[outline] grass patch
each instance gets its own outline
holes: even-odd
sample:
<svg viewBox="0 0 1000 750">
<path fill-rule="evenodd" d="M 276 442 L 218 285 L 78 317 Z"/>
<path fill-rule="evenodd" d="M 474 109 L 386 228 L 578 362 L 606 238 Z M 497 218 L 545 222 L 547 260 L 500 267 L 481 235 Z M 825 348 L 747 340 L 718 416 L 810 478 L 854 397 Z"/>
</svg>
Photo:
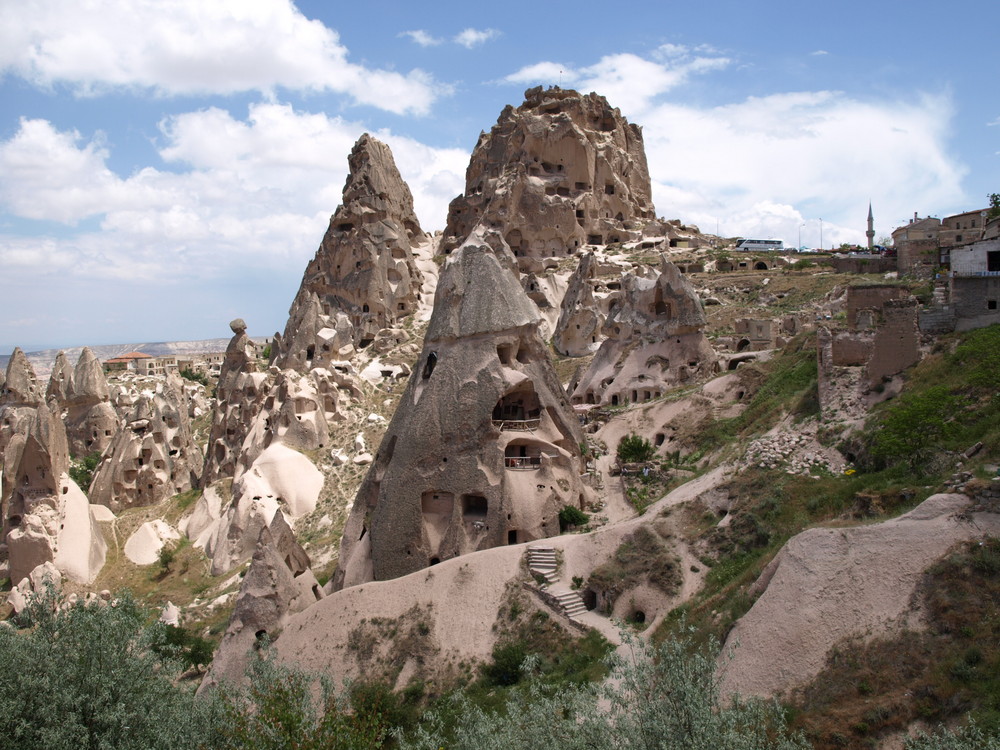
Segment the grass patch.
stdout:
<svg viewBox="0 0 1000 750">
<path fill-rule="evenodd" d="M 669 595 L 676 594 L 682 581 L 679 560 L 662 537 L 648 526 L 642 526 L 626 538 L 615 552 L 612 558 L 592 571 L 588 583 L 589 587 L 602 594 L 608 615 L 616 600 L 623 594 L 645 581 Z"/>
</svg>

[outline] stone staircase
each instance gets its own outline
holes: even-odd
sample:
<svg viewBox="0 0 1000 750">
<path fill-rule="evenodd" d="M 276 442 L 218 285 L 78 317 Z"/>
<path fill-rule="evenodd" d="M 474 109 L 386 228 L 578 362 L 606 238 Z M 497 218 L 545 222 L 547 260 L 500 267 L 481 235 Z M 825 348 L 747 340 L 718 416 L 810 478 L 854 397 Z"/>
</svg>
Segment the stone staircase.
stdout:
<svg viewBox="0 0 1000 750">
<path fill-rule="evenodd" d="M 547 582 L 540 586 L 543 597 L 547 600 L 567 617 L 572 620 L 581 614 L 588 611 L 583 600 L 578 592 L 559 585 L 559 577 L 557 573 L 558 564 L 555 551 L 552 547 L 538 546 L 532 546 L 527 549 L 529 571 L 543 578 Z"/>
<path fill-rule="evenodd" d="M 539 575 L 545 580 L 547 585 L 552 585 L 557 583 L 559 579 L 557 573 L 557 560 L 555 551 L 552 547 L 534 546 L 530 546 L 527 551 L 528 555 L 528 567 L 530 572 Z"/>
</svg>

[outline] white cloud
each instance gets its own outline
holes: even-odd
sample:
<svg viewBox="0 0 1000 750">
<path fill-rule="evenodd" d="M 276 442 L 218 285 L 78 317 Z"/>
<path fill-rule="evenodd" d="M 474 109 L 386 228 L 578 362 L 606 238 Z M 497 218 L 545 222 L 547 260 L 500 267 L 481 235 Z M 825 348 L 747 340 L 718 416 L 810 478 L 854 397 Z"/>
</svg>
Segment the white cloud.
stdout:
<svg viewBox="0 0 1000 750">
<path fill-rule="evenodd" d="M 682 45 L 667 44 L 655 49 L 650 60 L 628 52 L 605 56 L 593 65 L 577 69 L 554 62 L 545 61 L 524 67 L 503 78 L 507 83 L 552 85 L 562 80 L 562 85 L 572 86 L 584 92 L 596 91 L 605 96 L 611 104 L 638 117 L 661 95 L 677 87 L 693 75 L 721 69 L 731 64 L 729 58 L 717 55 L 692 54 L 692 50 Z"/>
<path fill-rule="evenodd" d="M 456 35 L 452 41 L 469 49 L 471 49 L 484 43 L 500 36 L 500 32 L 494 28 L 479 30 L 472 28 L 467 28 Z"/>
<path fill-rule="evenodd" d="M 436 46 L 441 44 L 445 40 L 433 36 L 428 32 L 424 30 L 409 30 L 400 33 L 399 37 L 409 37 L 415 43 L 423 47 Z"/>
<path fill-rule="evenodd" d="M 803 241 L 818 245 L 818 214 L 824 217 L 825 242 L 863 241 L 868 198 L 872 199 L 879 233 L 886 233 L 919 206 L 951 206 L 962 201 L 961 180 L 966 170 L 948 155 L 945 142 L 953 107 L 944 96 L 916 95 L 913 101 L 861 102 L 837 92 L 804 92 L 753 98 L 723 107 L 704 109 L 663 103 L 646 114 L 644 136 L 658 213 L 668 216 L 682 215 L 712 232 L 717 219 L 723 234 L 749 235 L 754 231 L 796 243 L 800 223 L 811 222 L 803 232 Z"/>
<path fill-rule="evenodd" d="M 826 50 L 825 50 L 819 49 L 821 50 L 816 50 L 810 53 L 811 56 L 825 56 L 829 54 Z"/>
<path fill-rule="evenodd" d="M 111 89 L 148 89 L 164 95 L 229 94 L 242 91 L 270 91 L 278 87 L 346 94 L 359 104 L 370 105 L 398 113 L 426 113 L 434 100 L 449 90 L 418 69 L 405 74 L 370 68 L 348 61 L 348 52 L 335 31 L 302 15 L 290 0 L 257 0 L 253 2 L 205 2 L 201 0 L 89 0 L 36 0 L 0 4 L 0 73 L 11 72 L 38 86 L 68 85 L 77 95 L 94 95 Z"/>
<path fill-rule="evenodd" d="M 252 104 L 244 121 L 216 108 L 176 115 L 160 123 L 164 142 L 159 152 L 171 171 L 148 167 L 124 178 L 113 173 L 106 164 L 110 154 L 97 137 L 87 143 L 78 132 L 61 132 L 45 120 L 22 120 L 18 133 L 0 145 L 0 206 L 15 216 L 74 224 L 85 219 L 99 220 L 100 232 L 89 228 L 38 237 L 0 238 L 0 267 L 43 275 L 71 271 L 74 275 L 116 279 L 165 281 L 189 277 L 194 267 L 202 277 L 215 278 L 247 272 L 292 274 L 296 279 L 319 243 L 331 213 L 339 203 L 347 171 L 346 155 L 365 128 L 361 124 L 322 114 L 299 112 L 282 103 Z M 448 202 L 463 189 L 468 153 L 455 149 L 436 149 L 386 131 L 372 132 L 390 145 L 401 173 L 414 194 L 417 213 L 427 230 L 444 227 Z"/>
</svg>

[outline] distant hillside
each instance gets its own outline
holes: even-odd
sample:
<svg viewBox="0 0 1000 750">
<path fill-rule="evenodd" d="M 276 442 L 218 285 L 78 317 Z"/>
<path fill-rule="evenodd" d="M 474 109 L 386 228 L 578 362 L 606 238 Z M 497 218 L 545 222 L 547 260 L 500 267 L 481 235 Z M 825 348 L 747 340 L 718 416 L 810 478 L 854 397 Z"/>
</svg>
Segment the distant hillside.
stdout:
<svg viewBox="0 0 1000 750">
<path fill-rule="evenodd" d="M 107 345 L 91 345 L 90 348 L 98 358 L 103 361 L 128 352 L 135 351 L 155 356 L 175 355 L 179 356 L 201 354 L 225 351 L 229 342 L 229 338 L 215 338 L 198 341 L 135 343 Z M 49 349 L 25 353 L 39 378 L 46 378 L 49 374 L 59 351 L 64 351 L 71 364 L 75 365 L 83 347 L 74 347 L 61 350 Z M 6 369 L 10 355 L 0 355 L 0 368 Z M 264 341 L 266 337 L 255 337 L 254 341 Z"/>
</svg>

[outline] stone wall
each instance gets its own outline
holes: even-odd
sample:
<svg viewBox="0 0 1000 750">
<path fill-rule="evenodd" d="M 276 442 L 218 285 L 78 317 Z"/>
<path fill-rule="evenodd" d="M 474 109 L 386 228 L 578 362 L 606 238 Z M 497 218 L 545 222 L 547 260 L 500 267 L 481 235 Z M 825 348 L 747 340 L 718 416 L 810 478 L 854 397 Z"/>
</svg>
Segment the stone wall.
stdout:
<svg viewBox="0 0 1000 750">
<path fill-rule="evenodd" d="M 951 298 L 956 318 L 956 330 L 970 330 L 1000 322 L 1000 276 L 989 276 L 987 277 L 956 277 L 952 279 Z"/>
<path fill-rule="evenodd" d="M 848 287 L 847 292 L 847 325 L 853 329 L 858 327 L 858 311 L 872 309 L 877 310 L 882 309 L 886 302 L 890 300 L 899 299 L 908 295 L 906 288 L 884 285 L 860 285 Z"/>
<path fill-rule="evenodd" d="M 869 257 L 846 256 L 844 257 L 833 257 L 829 261 L 837 273 L 871 274 L 897 271 L 897 259 L 893 257 L 885 257 L 881 256 Z"/>
<path fill-rule="evenodd" d="M 917 324 L 917 301 L 912 298 L 887 301 L 883 309 L 883 322 L 876 332 L 872 348 L 872 353 L 867 365 L 867 374 L 869 385 L 874 386 L 884 378 L 894 375 L 919 361 L 920 357 Z"/>
<path fill-rule="evenodd" d="M 908 240 L 897 244 L 898 264 L 898 272 L 902 275 L 912 276 L 920 278 L 931 278 L 939 263 L 939 247 L 937 239 L 928 239 L 924 240 Z"/>
</svg>

